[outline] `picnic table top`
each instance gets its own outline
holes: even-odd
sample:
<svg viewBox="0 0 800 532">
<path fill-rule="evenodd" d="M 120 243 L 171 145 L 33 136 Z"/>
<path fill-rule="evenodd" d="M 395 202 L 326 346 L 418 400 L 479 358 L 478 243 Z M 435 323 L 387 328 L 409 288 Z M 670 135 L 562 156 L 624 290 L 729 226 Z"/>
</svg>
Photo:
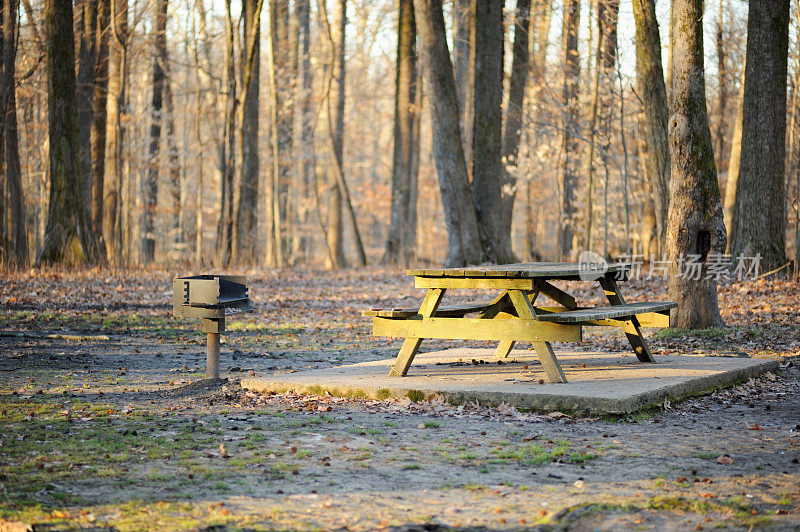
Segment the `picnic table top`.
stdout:
<svg viewBox="0 0 800 532">
<path fill-rule="evenodd" d="M 473 266 L 458 268 L 422 269 L 407 269 L 405 274 L 411 276 L 434 277 L 517 278 L 558 278 L 577 277 L 581 274 L 596 270 L 591 265 L 583 263 L 545 262 L 533 262 L 486 266 Z M 605 266 L 604 272 L 615 273 L 629 269 L 631 265 L 624 263 L 612 263 Z"/>
</svg>

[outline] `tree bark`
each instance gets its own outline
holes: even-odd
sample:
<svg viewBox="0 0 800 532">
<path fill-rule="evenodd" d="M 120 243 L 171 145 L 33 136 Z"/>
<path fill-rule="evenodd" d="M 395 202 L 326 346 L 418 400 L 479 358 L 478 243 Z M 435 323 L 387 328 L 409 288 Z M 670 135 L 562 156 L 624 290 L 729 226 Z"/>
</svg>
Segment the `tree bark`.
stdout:
<svg viewBox="0 0 800 532">
<path fill-rule="evenodd" d="M 297 0 L 295 6 L 295 14 L 297 21 L 297 31 L 298 51 L 295 68 L 298 76 L 295 88 L 295 98 L 298 108 L 295 118 L 294 150 L 295 154 L 295 183 L 299 188 L 297 213 L 299 229 L 296 235 L 292 256 L 294 260 L 301 258 L 306 262 L 309 257 L 310 249 L 313 241 L 310 237 L 308 225 L 310 223 L 309 216 L 312 199 L 311 191 L 313 171 L 311 164 L 313 157 L 312 151 L 313 123 L 312 100 L 312 74 L 310 66 L 310 0 Z"/>
<path fill-rule="evenodd" d="M 82 255 L 76 254 L 75 262 L 85 262 L 91 259 L 87 236 L 88 226 L 83 207 L 79 154 L 73 20 L 72 0 L 47 0 L 46 5 L 46 19 L 48 51 L 48 113 L 49 159 L 51 184 L 47 226 L 42 247 L 37 258 L 37 265 L 61 263 L 69 259 L 68 249 L 77 238 Z"/>
<path fill-rule="evenodd" d="M 154 261 L 155 253 L 155 220 L 158 195 L 158 182 L 160 166 L 160 152 L 165 71 L 167 64 L 166 26 L 167 12 L 167 0 L 156 0 L 155 5 L 153 36 L 153 66 L 151 86 L 152 90 L 151 101 L 151 115 L 148 170 L 142 189 L 142 206 L 143 204 L 141 235 L 141 245 L 142 263 L 147 266 Z"/>
<path fill-rule="evenodd" d="M 125 96 L 128 26 L 128 7 L 127 0 L 111 0 L 108 72 L 108 88 L 106 112 L 106 141 L 103 194 L 103 234 L 109 265 L 118 266 L 122 263 L 123 245 L 119 204 L 123 178 L 122 172 L 123 150 L 125 131 L 125 121 L 122 116 L 128 111 Z"/>
<path fill-rule="evenodd" d="M 233 188 L 235 165 L 236 92 L 234 30 L 231 12 L 231 0 L 225 0 L 226 64 L 225 121 L 223 136 L 224 140 L 220 145 L 220 154 L 221 186 L 219 224 L 217 234 L 217 262 L 225 268 L 230 263 L 232 247 L 233 205 Z"/>
<path fill-rule="evenodd" d="M 741 73 L 740 88 L 738 97 L 737 108 L 729 155 L 723 210 L 725 227 L 728 232 L 728 247 L 726 252 L 730 253 L 730 241 L 733 215 L 736 198 L 736 193 L 740 172 L 742 137 L 743 108 L 746 68 L 743 68 Z"/>
<path fill-rule="evenodd" d="M 84 217 L 87 221 L 92 219 L 92 189 L 93 175 L 92 171 L 91 134 L 93 119 L 93 109 L 94 83 L 97 64 L 97 54 L 98 0 L 81 0 L 77 2 L 78 14 L 78 28 L 77 43 L 79 47 L 78 57 L 77 98 L 79 137 L 79 150 Z M 87 236 L 91 240 L 93 262 L 99 257 L 99 244 L 95 232 L 91 228 Z"/>
<path fill-rule="evenodd" d="M 503 26 L 503 3 L 490 0 L 478 0 L 474 3 L 475 13 L 475 67 L 474 90 L 479 97 L 474 99 L 475 113 L 473 125 L 473 151 L 472 192 L 478 218 L 484 252 L 491 261 L 498 263 L 515 262 L 511 249 L 510 226 L 506 229 L 503 196 L 511 193 L 503 191 L 505 181 L 502 160 L 502 115 L 504 31 Z"/>
<path fill-rule="evenodd" d="M 531 0 L 518 0 L 516 5 L 514 39 L 512 53 L 512 68 L 509 83 L 509 91 L 502 145 L 502 159 L 504 181 L 502 187 L 502 204 L 500 212 L 502 219 L 501 231 L 510 235 L 512 224 L 514 206 L 517 189 L 517 172 L 519 143 L 521 136 L 525 89 L 530 68 L 529 33 L 531 6 Z"/>
<path fill-rule="evenodd" d="M 563 79 L 562 100 L 563 111 L 562 158 L 559 176 L 560 182 L 561 205 L 560 222 L 558 229 L 558 241 L 559 259 L 567 260 L 572 256 L 576 205 L 575 195 L 579 171 L 579 147 L 576 133 L 579 127 L 579 118 L 580 104 L 578 100 L 580 69 L 580 63 L 578 53 L 578 35 L 580 15 L 580 0 L 565 0 L 562 37 L 563 45 L 564 75 Z"/>
<path fill-rule="evenodd" d="M 730 250 L 733 257 L 762 257 L 761 267 L 768 270 L 782 266 L 786 263 L 785 239 L 786 225 L 785 166 L 786 108 L 788 53 L 789 0 L 771 0 L 749 3 L 746 70 L 744 91 L 740 173 L 737 185 L 731 228 Z"/>
<path fill-rule="evenodd" d="M 109 79 L 108 75 L 109 61 L 109 38 L 110 0 L 98 0 L 97 51 L 95 74 L 93 92 L 93 117 L 91 129 L 92 199 L 92 229 L 99 240 L 100 254 L 105 256 L 105 245 L 103 235 L 103 217 L 104 183 L 107 117 L 107 103 Z"/>
<path fill-rule="evenodd" d="M 459 113 L 459 123 L 464 152 L 467 160 L 471 160 L 473 103 L 474 58 L 471 53 L 474 39 L 474 17 L 473 0 L 453 0 L 453 65 Z"/>
<path fill-rule="evenodd" d="M 707 114 L 705 92 L 702 19 L 703 0 L 674 0 L 676 34 L 674 39 L 672 100 L 673 112 L 669 121 L 669 135 L 672 166 L 671 195 L 667 240 L 669 297 L 679 305 L 673 313 L 673 327 L 704 328 L 723 324 L 717 301 L 717 282 L 709 268 L 714 256 L 720 257 L 725 251 L 726 237 L 711 136 Z"/>
<path fill-rule="evenodd" d="M 383 260 L 387 263 L 401 263 L 408 265 L 414 253 L 415 242 L 408 240 L 411 233 L 411 225 L 416 225 L 416 216 L 410 217 L 412 210 L 411 200 L 417 196 L 412 190 L 412 183 L 416 183 L 414 162 L 419 146 L 419 139 L 415 132 L 418 111 L 417 82 L 416 28 L 414 18 L 413 0 L 399 0 L 398 19 L 398 44 L 397 48 L 394 123 L 394 143 L 392 177 L 392 190 L 390 222 Z"/>
<path fill-rule="evenodd" d="M 670 152 L 668 136 L 668 119 L 667 92 L 662 68 L 660 36 L 656 17 L 654 0 L 633 0 L 633 8 L 636 30 L 636 62 L 645 114 L 647 153 L 647 174 L 653 194 L 659 254 L 664 252 L 670 195 Z"/>
<path fill-rule="evenodd" d="M 331 35 L 331 43 L 335 51 L 332 57 L 332 83 L 328 97 L 329 133 L 332 146 L 332 164 L 337 166 L 338 171 L 342 172 L 344 117 L 345 91 L 345 62 L 344 58 L 345 48 L 346 12 L 347 5 L 345 0 L 337 0 Z M 332 261 L 325 266 L 334 269 L 343 268 L 346 264 L 343 242 L 342 195 L 338 180 L 337 169 L 330 169 L 328 179 L 329 198 L 328 203 L 328 227 L 327 240 L 333 256 Z"/>
<path fill-rule="evenodd" d="M 15 65 L 17 54 L 17 0 L 3 0 L 2 7 L 2 74 L 0 90 L 1 103 L 0 107 L 2 130 L 2 170 L 8 194 L 8 203 L 0 211 L 3 215 L 0 222 L 6 234 L 0 244 L 5 247 L 5 254 L 0 259 L 0 263 L 13 268 L 25 268 L 28 263 L 28 246 L 25 219 L 25 206 L 22 188 L 20 163 L 16 100 L 16 80 Z M 6 190 L 0 186 L 0 199 L 5 202 Z M 4 213 L 5 207 L 10 212 Z M 5 227 L 8 219 L 9 225 Z"/>
<path fill-rule="evenodd" d="M 430 103 L 433 133 L 433 152 L 436 164 L 448 238 L 447 266 L 461 266 L 469 264 L 480 264 L 487 258 L 480 244 L 478 220 L 471 193 L 459 129 L 459 115 L 455 81 L 446 42 L 445 28 L 441 0 L 414 0 L 416 26 L 418 30 L 424 77 L 431 92 Z"/>
<path fill-rule="evenodd" d="M 257 220 L 256 216 L 259 184 L 259 123 L 260 63 L 260 29 L 254 18 L 257 8 L 258 0 L 244 0 L 242 10 L 242 43 L 242 57 L 243 71 L 248 69 L 248 53 L 253 49 L 253 58 L 248 71 L 242 74 L 250 80 L 244 91 L 241 126 L 241 171 L 240 188 L 236 213 L 236 220 L 233 226 L 233 261 L 242 264 L 254 264 L 257 229 Z"/>
<path fill-rule="evenodd" d="M 719 8 L 716 26 L 715 40 L 717 56 L 718 84 L 718 116 L 715 131 L 715 152 L 716 164 L 721 172 L 725 163 L 723 157 L 726 132 L 725 122 L 727 107 L 727 80 L 728 76 L 726 58 L 727 60 L 726 45 L 723 29 L 723 0 L 719 0 Z"/>
</svg>

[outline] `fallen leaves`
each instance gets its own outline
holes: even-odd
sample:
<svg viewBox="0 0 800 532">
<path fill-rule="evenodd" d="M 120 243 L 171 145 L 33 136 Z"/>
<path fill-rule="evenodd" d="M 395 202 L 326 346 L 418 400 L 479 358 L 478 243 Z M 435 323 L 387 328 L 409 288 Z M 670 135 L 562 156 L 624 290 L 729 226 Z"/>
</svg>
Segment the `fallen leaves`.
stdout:
<svg viewBox="0 0 800 532">
<path fill-rule="evenodd" d="M 720 456 L 716 459 L 718 464 L 726 465 L 730 465 L 734 463 L 734 461 L 729 455 L 725 454 Z"/>
</svg>

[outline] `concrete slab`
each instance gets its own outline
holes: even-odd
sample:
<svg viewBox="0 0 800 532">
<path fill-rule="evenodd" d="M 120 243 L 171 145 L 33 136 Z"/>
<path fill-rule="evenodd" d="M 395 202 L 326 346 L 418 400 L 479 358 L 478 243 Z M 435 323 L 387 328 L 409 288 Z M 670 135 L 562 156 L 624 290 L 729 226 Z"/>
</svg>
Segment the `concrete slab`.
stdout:
<svg viewBox="0 0 800 532">
<path fill-rule="evenodd" d="M 493 406 L 505 403 L 522 410 L 551 411 L 589 415 L 630 413 L 662 403 L 665 398 L 673 400 L 740 382 L 778 368 L 777 361 L 761 359 L 694 356 L 656 356 L 657 364 L 641 364 L 632 354 L 570 353 L 556 352 L 569 383 L 547 384 L 545 374 L 534 352 L 516 349 L 500 366 L 493 356 L 493 349 L 471 348 L 454 349 L 418 354 L 406 377 L 389 377 L 388 372 L 393 360 L 389 359 L 323 369 L 311 370 L 267 377 L 242 380 L 242 387 L 253 391 L 292 392 L 383 399 L 391 397 L 409 397 L 417 401 L 439 394 L 452 404 L 477 401 L 482 405 Z"/>
</svg>

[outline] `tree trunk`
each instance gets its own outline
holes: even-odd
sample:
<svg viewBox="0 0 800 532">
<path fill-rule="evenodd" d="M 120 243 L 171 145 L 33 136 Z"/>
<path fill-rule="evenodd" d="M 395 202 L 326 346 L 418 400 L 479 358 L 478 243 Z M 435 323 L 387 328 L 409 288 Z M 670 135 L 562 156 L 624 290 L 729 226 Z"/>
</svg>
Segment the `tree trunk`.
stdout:
<svg viewBox="0 0 800 532">
<path fill-rule="evenodd" d="M 92 189 L 93 175 L 92 171 L 91 134 L 93 119 L 93 102 L 95 73 L 97 65 L 97 54 L 98 0 L 81 0 L 77 2 L 78 14 L 78 30 L 77 41 L 78 47 L 77 105 L 79 134 L 79 151 L 84 218 L 88 220 L 92 220 Z M 87 236 L 92 244 L 92 259 L 93 263 L 99 256 L 99 242 L 90 225 L 90 230 Z"/>
<path fill-rule="evenodd" d="M 346 0 L 336 0 L 337 7 L 332 28 L 331 43 L 335 51 L 332 58 L 332 83 L 328 97 L 329 131 L 333 148 L 331 155 L 333 159 L 332 164 L 342 169 L 345 90 L 345 63 L 344 59 L 345 45 L 346 11 Z M 328 203 L 328 227 L 327 240 L 333 256 L 333 262 L 325 266 L 334 269 L 343 268 L 346 264 L 343 242 L 342 197 L 335 169 L 330 169 L 328 179 L 329 198 Z"/>
<path fill-rule="evenodd" d="M 727 79 L 728 77 L 726 59 L 726 44 L 724 39 L 723 24 L 723 0 L 719 0 L 719 8 L 716 29 L 715 39 L 717 56 L 718 84 L 718 116 L 715 131 L 715 155 L 716 163 L 720 171 L 722 170 L 725 162 L 723 158 L 726 128 L 725 122 L 727 107 Z"/>
<path fill-rule="evenodd" d="M 257 206 L 259 182 L 259 145 L 258 141 L 259 127 L 260 59 L 260 28 L 255 19 L 258 4 L 257 0 L 244 0 L 242 10 L 242 52 L 243 76 L 249 79 L 249 86 L 242 88 L 245 93 L 242 104 L 241 137 L 241 170 L 240 189 L 236 211 L 236 220 L 233 226 L 233 261 L 242 264 L 253 264 L 255 260 L 255 253 L 257 230 Z M 251 49 L 253 54 L 252 63 L 247 60 Z"/>
<path fill-rule="evenodd" d="M 227 267 L 230 262 L 232 246 L 233 206 L 233 186 L 235 166 L 235 136 L 236 114 L 236 93 L 234 29 L 231 13 L 231 0 L 225 0 L 226 56 L 226 78 L 224 139 L 220 146 L 220 154 L 221 186 L 219 224 L 217 234 L 217 259 L 220 266 Z"/>
<path fill-rule="evenodd" d="M 480 244 L 478 220 L 471 193 L 459 129 L 459 115 L 455 81 L 446 42 L 445 28 L 441 0 L 414 0 L 416 26 L 418 30 L 424 77 L 431 92 L 430 104 L 433 134 L 433 152 L 436 164 L 448 238 L 447 266 L 461 266 L 469 264 L 479 264 L 485 261 L 486 257 Z"/>
<path fill-rule="evenodd" d="M 296 242 L 294 253 L 295 258 L 302 255 L 304 262 L 308 260 L 311 246 L 313 241 L 310 237 L 308 226 L 310 222 L 309 214 L 313 196 L 311 192 L 313 173 L 311 165 L 313 157 L 312 150 L 313 135 L 312 88 L 312 77 L 310 65 L 310 9 L 309 0 L 297 0 L 295 10 L 297 20 L 299 53 L 296 57 L 297 61 L 296 70 L 298 74 L 295 99 L 298 103 L 299 112 L 296 116 L 296 131 L 294 137 L 298 140 L 295 144 L 296 178 L 296 184 L 300 187 L 298 217 L 300 229 Z"/>
<path fill-rule="evenodd" d="M 502 145 L 502 159 L 504 181 L 502 188 L 502 205 L 500 212 L 502 219 L 501 231 L 505 234 L 511 234 L 514 205 L 517 191 L 517 179 L 518 151 L 521 134 L 525 91 L 528 73 L 530 69 L 529 50 L 529 31 L 531 8 L 531 0 L 517 0 L 515 15 L 515 22 L 514 39 L 512 53 L 512 68 L 509 83 L 509 91 Z"/>
<path fill-rule="evenodd" d="M 536 24 L 531 24 L 529 30 L 531 34 L 530 45 L 535 45 L 532 55 L 531 73 L 532 77 L 532 83 L 531 100 L 533 104 L 533 115 L 531 119 L 534 125 L 532 134 L 535 142 L 541 137 L 540 128 L 536 125 L 543 102 L 541 96 L 545 80 L 545 72 L 552 8 L 552 0 L 535 0 L 531 7 L 531 20 L 535 20 Z M 525 238 L 527 257 L 532 260 L 540 260 L 540 254 L 536 249 L 536 213 L 533 206 L 534 189 L 540 186 L 531 175 L 526 181 L 526 198 L 525 221 L 526 234 Z"/>
<path fill-rule="evenodd" d="M 740 88 L 738 97 L 737 108 L 729 155 L 723 210 L 725 227 L 728 232 L 728 247 L 726 252 L 730 253 L 730 241 L 733 215 L 736 198 L 736 193 L 740 172 L 742 137 L 743 108 L 746 68 L 743 68 L 741 73 Z"/>
<path fill-rule="evenodd" d="M 459 113 L 459 123 L 464 153 L 470 161 L 472 144 L 472 129 L 474 65 L 474 58 L 471 54 L 474 32 L 474 19 L 473 0 L 453 0 L 453 64 Z"/>
<path fill-rule="evenodd" d="M 633 8 L 636 30 L 636 61 L 645 113 L 646 123 L 647 160 L 647 174 L 653 194 L 659 254 L 664 252 L 670 195 L 670 152 L 668 136 L 668 117 L 667 94 L 662 67 L 660 39 L 654 0 L 633 0 Z"/>
<path fill-rule="evenodd" d="M 24 268 L 28 263 L 28 246 L 25 219 L 25 204 L 22 190 L 15 87 L 16 83 L 15 64 L 17 53 L 17 0 L 3 0 L 2 7 L 2 76 L 0 90 L 1 103 L 0 108 L 2 128 L 2 167 L 8 194 L 8 203 L 0 210 L 3 214 L 0 223 L 6 233 L 0 244 L 6 246 L 5 251 L 4 264 L 13 268 Z M 0 199 L 5 203 L 6 192 L 5 188 L 0 187 Z M 2 211 L 8 208 L 8 214 Z M 8 219 L 9 225 L 5 227 Z"/>
<path fill-rule="evenodd" d="M 87 236 L 88 225 L 83 208 L 78 136 L 73 18 L 72 0 L 47 0 L 46 5 L 46 19 L 48 51 L 48 107 L 49 159 L 51 184 L 47 226 L 42 247 L 37 258 L 37 265 L 61 263 L 71 259 L 68 248 L 79 241 L 82 254 L 75 257 L 75 262 L 84 262 L 91 259 Z"/>
<path fill-rule="evenodd" d="M 670 299 L 677 302 L 679 306 L 673 313 L 673 327 L 704 328 L 723 324 L 717 301 L 717 281 L 709 268 L 725 251 L 726 237 L 711 136 L 707 114 L 705 92 L 702 20 L 703 0 L 674 0 L 676 34 L 674 39 L 672 100 L 673 112 L 669 121 L 669 136 L 672 165 L 671 194 L 667 240 L 669 287 Z"/>
<path fill-rule="evenodd" d="M 580 63 L 578 53 L 578 37 L 580 14 L 580 0 L 566 0 L 563 21 L 563 49 L 564 71 L 562 97 L 563 113 L 562 158 L 560 171 L 561 217 L 558 229 L 558 242 L 559 258 L 566 261 L 572 256 L 576 205 L 575 195 L 579 170 L 579 150 L 577 134 L 579 127 L 579 119 L 580 103 L 578 99 L 580 71 Z"/>
<path fill-rule="evenodd" d="M 158 195 L 158 180 L 160 171 L 160 150 L 165 70 L 167 66 L 166 24 L 167 14 L 167 0 L 156 0 L 155 5 L 153 36 L 153 65 L 152 78 L 151 117 L 149 151 L 149 164 L 145 181 L 142 188 L 142 206 L 143 204 L 141 235 L 141 243 L 142 263 L 146 266 L 154 261 L 155 253 L 155 220 Z"/>
<path fill-rule="evenodd" d="M 103 213 L 105 158 L 107 122 L 107 102 L 109 78 L 108 73 L 109 66 L 110 0 L 98 0 L 97 49 L 96 65 L 93 92 L 93 119 L 91 129 L 92 198 L 92 228 L 99 241 L 101 255 L 105 255 L 105 245 L 103 235 Z"/>
<path fill-rule="evenodd" d="M 171 199 L 171 209 L 168 224 L 168 244 L 170 245 L 169 256 L 172 261 L 178 261 L 181 255 L 184 239 L 182 217 L 181 171 L 176 140 L 173 97 L 171 86 L 171 71 L 169 67 L 168 59 L 165 55 L 165 72 L 163 92 L 164 96 L 164 112 L 163 117 L 165 122 L 168 165 L 169 173 L 169 191 Z"/>
<path fill-rule="evenodd" d="M 127 0 L 111 0 L 108 70 L 108 88 L 106 112 L 106 141 L 103 194 L 103 231 L 108 263 L 113 266 L 119 266 L 122 262 L 123 246 L 119 205 L 123 180 L 122 169 L 125 122 L 122 115 L 128 112 L 125 97 L 127 51 L 128 17 L 128 7 Z"/>
<path fill-rule="evenodd" d="M 738 180 L 731 227 L 730 250 L 733 257 L 754 257 L 760 254 L 762 268 L 768 270 L 782 266 L 786 263 L 785 238 L 786 226 L 785 165 L 786 109 L 788 55 L 789 0 L 772 0 L 749 3 L 746 71 L 744 88 L 740 175 Z"/>
<path fill-rule="evenodd" d="M 491 261 L 499 263 L 514 262 L 510 238 L 510 224 L 506 232 L 503 197 L 504 173 L 502 161 L 502 114 L 501 110 L 503 89 L 503 51 L 504 39 L 502 3 L 491 0 L 478 0 L 474 3 L 475 13 L 475 67 L 474 90 L 479 97 L 474 99 L 472 190 L 484 252 Z"/>
<path fill-rule="evenodd" d="M 594 195 L 594 179 L 596 175 L 595 156 L 596 144 L 599 144 L 601 159 L 607 160 L 611 133 L 611 100 L 615 73 L 617 42 L 617 28 L 619 0 L 599 0 L 597 7 L 598 36 L 592 92 L 592 99 L 589 126 L 589 150 L 584 223 L 585 221 L 584 242 L 586 250 L 592 250 L 592 234 Z M 602 136 L 598 138 L 598 131 L 602 132 Z M 621 136 L 624 140 L 624 131 Z"/>
<path fill-rule="evenodd" d="M 412 195 L 416 197 L 412 189 L 412 183 L 416 183 L 414 162 L 420 141 L 415 134 L 415 125 L 419 109 L 417 94 L 416 28 L 414 18 L 413 0 L 399 0 L 398 20 L 398 48 L 397 46 L 394 123 L 394 143 L 392 177 L 391 217 L 383 260 L 387 263 L 396 263 L 401 261 L 407 266 L 414 251 L 415 242 L 407 240 L 411 232 L 410 225 L 416 225 L 416 217 L 410 217 Z"/>
</svg>

